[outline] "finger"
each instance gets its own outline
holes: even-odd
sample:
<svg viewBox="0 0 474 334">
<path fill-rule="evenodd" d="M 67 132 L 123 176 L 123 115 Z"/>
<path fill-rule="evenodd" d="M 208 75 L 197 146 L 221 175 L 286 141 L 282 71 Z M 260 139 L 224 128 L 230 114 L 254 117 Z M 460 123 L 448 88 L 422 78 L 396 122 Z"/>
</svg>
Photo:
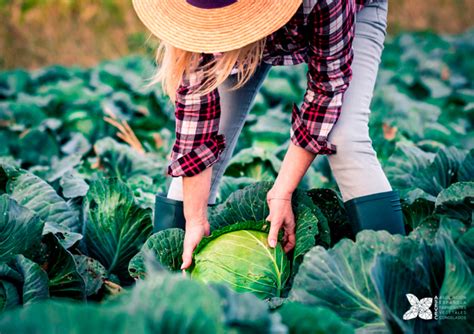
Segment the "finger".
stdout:
<svg viewBox="0 0 474 334">
<path fill-rule="evenodd" d="M 296 225 L 294 219 L 292 218 L 290 218 L 286 220 L 284 224 L 285 235 L 289 236 L 290 235 L 295 234 Z"/>
<path fill-rule="evenodd" d="M 284 252 L 286 253 L 293 249 L 295 247 L 296 241 L 295 234 L 290 234 L 289 233 L 287 242 L 284 247 Z"/>
<path fill-rule="evenodd" d="M 267 226 L 271 226 L 271 222 L 272 218 L 271 217 L 271 213 L 265 218 L 263 227 L 265 230 L 269 227 Z"/>
<path fill-rule="evenodd" d="M 206 224 L 205 229 L 205 233 L 204 231 L 205 236 L 209 236 L 210 234 L 210 225 L 208 224 Z"/>
<path fill-rule="evenodd" d="M 284 225 L 283 224 L 284 232 L 284 237 L 285 241 L 284 246 L 284 251 L 287 252 L 292 249 L 295 245 L 295 226 L 296 228 L 294 217 L 291 217 L 286 219 Z"/>
<path fill-rule="evenodd" d="M 182 259 L 183 262 L 181 268 L 179 269 L 187 269 L 192 263 L 192 255 L 194 248 L 194 246 L 188 242 L 185 241 L 184 243 Z"/>
<path fill-rule="evenodd" d="M 188 269 L 190 266 L 192 262 L 192 257 L 188 255 L 184 255 L 183 253 L 182 261 L 183 260 L 182 264 L 180 268 L 181 270 Z"/>
<path fill-rule="evenodd" d="M 278 238 L 278 233 L 280 229 L 282 224 L 282 220 L 280 219 L 273 219 L 270 229 L 268 238 L 268 242 L 270 246 L 270 247 L 274 248 L 276 246 Z"/>
</svg>

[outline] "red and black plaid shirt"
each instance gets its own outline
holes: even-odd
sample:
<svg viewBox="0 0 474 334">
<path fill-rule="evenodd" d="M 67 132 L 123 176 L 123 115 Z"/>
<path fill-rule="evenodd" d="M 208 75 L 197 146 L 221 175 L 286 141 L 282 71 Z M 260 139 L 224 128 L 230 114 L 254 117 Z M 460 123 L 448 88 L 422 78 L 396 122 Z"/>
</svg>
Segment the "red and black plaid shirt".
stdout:
<svg viewBox="0 0 474 334">
<path fill-rule="evenodd" d="M 343 94 L 348 87 L 352 75 L 351 66 L 353 56 L 352 45 L 355 23 L 355 14 L 366 4 L 378 0 L 304 0 L 302 5 L 287 24 L 267 37 L 263 58 L 264 62 L 274 65 L 295 65 L 304 62 L 308 63 L 307 88 L 301 108 L 293 104 L 290 138 L 293 143 L 315 154 L 336 154 L 336 146 L 327 140 L 329 133 L 340 115 Z M 175 177 L 196 175 L 216 162 L 225 146 L 225 137 L 219 133 L 220 105 L 218 89 L 204 95 L 193 92 L 203 80 L 202 71 L 197 71 L 191 75 L 184 77 L 178 89 L 175 106 L 176 124 L 176 139 L 171 154 L 171 162 L 168 167 L 168 174 Z M 202 64 L 219 54 L 202 54 L 201 60 Z"/>
</svg>

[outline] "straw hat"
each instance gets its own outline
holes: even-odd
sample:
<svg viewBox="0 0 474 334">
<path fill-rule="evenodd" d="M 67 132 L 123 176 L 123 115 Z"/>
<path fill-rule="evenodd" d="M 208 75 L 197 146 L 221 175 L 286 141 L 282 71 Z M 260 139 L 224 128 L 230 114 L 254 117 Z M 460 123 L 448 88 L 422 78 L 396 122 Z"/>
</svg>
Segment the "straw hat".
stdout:
<svg viewBox="0 0 474 334">
<path fill-rule="evenodd" d="M 195 52 L 215 53 L 237 49 L 263 38 L 277 30 L 286 24 L 296 12 L 303 0 L 133 0 L 133 6 L 143 24 L 155 35 L 160 39 L 178 48 Z"/>
</svg>

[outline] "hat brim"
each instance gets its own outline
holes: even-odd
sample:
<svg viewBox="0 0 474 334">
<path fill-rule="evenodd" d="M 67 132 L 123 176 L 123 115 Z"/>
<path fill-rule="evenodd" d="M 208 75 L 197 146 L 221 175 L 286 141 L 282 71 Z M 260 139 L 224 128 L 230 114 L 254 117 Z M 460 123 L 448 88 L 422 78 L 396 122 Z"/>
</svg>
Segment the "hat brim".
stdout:
<svg viewBox="0 0 474 334">
<path fill-rule="evenodd" d="M 240 48 L 265 37 L 282 27 L 290 20 L 302 3 L 302 0 L 240 0 L 230 5 L 215 9 L 201 9 L 190 4 L 185 0 L 133 0 L 133 6 L 142 23 L 156 36 L 161 40 L 181 49 L 194 52 L 212 53 L 229 51 Z"/>
</svg>

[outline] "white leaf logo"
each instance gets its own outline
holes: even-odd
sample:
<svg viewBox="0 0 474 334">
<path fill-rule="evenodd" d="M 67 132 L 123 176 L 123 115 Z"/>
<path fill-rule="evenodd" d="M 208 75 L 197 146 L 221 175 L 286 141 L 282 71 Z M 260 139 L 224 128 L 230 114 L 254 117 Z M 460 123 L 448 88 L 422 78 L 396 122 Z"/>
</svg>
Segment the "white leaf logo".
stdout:
<svg viewBox="0 0 474 334">
<path fill-rule="evenodd" d="M 418 317 L 425 320 L 429 320 L 433 318 L 432 312 L 429 308 L 432 306 L 433 298 L 428 297 L 420 300 L 413 294 L 405 294 L 411 306 L 409 310 L 403 315 L 403 320 L 409 320 Z"/>
</svg>

